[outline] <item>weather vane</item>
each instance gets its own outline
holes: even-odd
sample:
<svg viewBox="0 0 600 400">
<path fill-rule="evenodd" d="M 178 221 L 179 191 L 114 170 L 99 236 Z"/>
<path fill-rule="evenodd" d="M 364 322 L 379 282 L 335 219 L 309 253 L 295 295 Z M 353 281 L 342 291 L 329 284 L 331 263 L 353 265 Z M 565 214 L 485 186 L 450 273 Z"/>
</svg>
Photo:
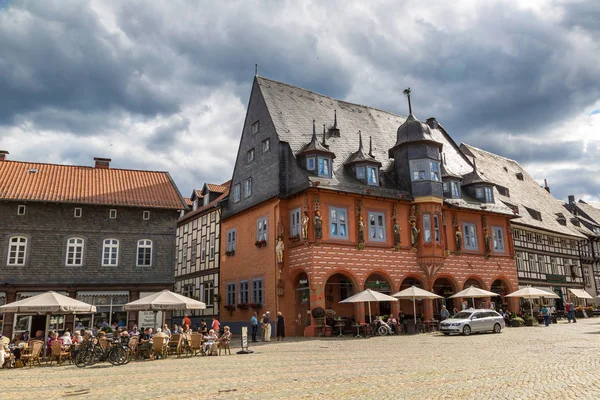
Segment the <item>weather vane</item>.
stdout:
<svg viewBox="0 0 600 400">
<path fill-rule="evenodd" d="M 411 90 L 412 89 L 408 88 L 403 91 L 404 95 L 406 95 L 408 99 L 409 110 L 409 114 L 412 115 L 412 109 L 410 96 L 411 92 Z"/>
</svg>

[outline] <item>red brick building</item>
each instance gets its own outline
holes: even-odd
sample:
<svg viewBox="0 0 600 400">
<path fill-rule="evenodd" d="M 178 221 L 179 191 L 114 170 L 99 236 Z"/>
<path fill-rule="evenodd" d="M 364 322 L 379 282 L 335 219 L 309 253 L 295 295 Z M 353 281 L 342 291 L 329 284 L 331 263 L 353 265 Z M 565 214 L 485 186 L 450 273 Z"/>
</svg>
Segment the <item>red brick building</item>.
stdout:
<svg viewBox="0 0 600 400">
<path fill-rule="evenodd" d="M 222 245 L 236 250 L 221 259 L 221 320 L 235 326 L 248 322 L 254 309 L 259 313 L 280 311 L 285 315 L 287 335 L 314 335 L 316 324 L 309 311 L 317 307 L 334 310 L 337 315 L 356 321 L 365 321 L 365 304 L 338 304 L 341 300 L 366 288 L 392 294 L 413 284 L 447 297 L 471 285 L 496 292 L 500 296 L 484 301 L 515 308 L 516 302 L 504 299 L 504 295 L 517 289 L 517 276 L 509 224 L 514 215 L 511 209 L 495 198 L 495 188 L 432 117 L 424 124 L 411 115 L 406 118 L 368 107 L 344 102 L 285 84 L 258 77 L 254 81 L 232 181 L 232 194 L 224 210 Z M 436 301 L 419 301 L 417 313 L 431 319 L 443 306 L 461 308 L 460 300 L 444 299 Z M 372 304 L 373 314 L 397 314 L 400 308 L 412 315 L 412 302 Z M 317 135 L 316 126 L 323 126 L 323 132 Z"/>
</svg>

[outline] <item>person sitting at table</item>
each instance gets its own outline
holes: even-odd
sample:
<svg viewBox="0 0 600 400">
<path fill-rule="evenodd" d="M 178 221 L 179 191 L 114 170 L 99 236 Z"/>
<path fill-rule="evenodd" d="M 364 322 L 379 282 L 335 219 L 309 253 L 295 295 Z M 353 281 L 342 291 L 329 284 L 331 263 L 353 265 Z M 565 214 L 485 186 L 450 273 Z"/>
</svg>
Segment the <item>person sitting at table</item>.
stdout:
<svg viewBox="0 0 600 400">
<path fill-rule="evenodd" d="M 216 343 L 217 341 L 219 347 L 223 347 L 229 344 L 232 334 L 230 330 L 229 326 L 225 326 L 223 335 L 216 340 Z"/>
<path fill-rule="evenodd" d="M 30 336 L 29 331 L 25 331 L 22 336 L 22 341 L 27 342 L 30 340 Z"/>
<path fill-rule="evenodd" d="M 16 334 L 12 341 L 10 342 L 10 346 L 9 348 L 13 354 L 15 359 L 15 361 L 20 359 L 20 355 L 23 348 L 25 347 L 26 341 L 22 340 L 22 339 L 21 335 L 17 334 Z"/>
<path fill-rule="evenodd" d="M 212 353 L 212 348 L 214 344 L 217 339 L 217 335 L 216 337 L 215 332 L 212 328 L 208 333 L 208 335 L 205 335 L 204 338 L 203 349 L 205 354 L 211 355 Z"/>
<path fill-rule="evenodd" d="M 71 340 L 73 344 L 79 344 L 82 340 L 81 333 L 78 331 L 77 330 L 74 334 L 72 339 Z"/>
<path fill-rule="evenodd" d="M 394 315 L 390 313 L 390 317 L 389 317 L 387 322 L 391 329 L 392 329 L 392 333 L 397 333 L 397 327 L 398 323 Z"/>
<path fill-rule="evenodd" d="M 73 344 L 69 331 L 65 331 L 65 332 L 62 337 L 62 341 L 63 345 L 68 346 L 72 345 Z"/>
<path fill-rule="evenodd" d="M 44 332 L 43 330 L 40 330 L 36 331 L 36 334 L 33 340 L 39 340 L 43 341 L 45 340 L 44 336 Z"/>
<path fill-rule="evenodd" d="M 4 368 L 4 364 L 7 359 L 10 359 L 10 352 L 8 348 L 4 342 L 1 342 L 0 345 L 0 367 Z"/>
<path fill-rule="evenodd" d="M 176 334 L 180 333 L 180 330 L 177 324 L 175 324 L 174 323 L 173 328 L 171 332 L 172 334 Z"/>
<path fill-rule="evenodd" d="M 167 324 L 164 324 L 163 327 L 162 331 L 170 338 L 171 336 L 171 330 L 169 329 Z"/>
<path fill-rule="evenodd" d="M 132 329 L 129 333 L 130 337 L 135 337 L 140 335 L 140 333 L 138 329 L 137 325 L 134 325 Z"/>
<path fill-rule="evenodd" d="M 152 328 L 146 328 L 143 334 L 140 335 L 140 339 L 138 347 L 138 351 L 142 354 L 144 355 L 144 359 L 150 358 L 149 357 L 149 355 L 152 348 L 152 336 L 153 338 Z"/>
</svg>

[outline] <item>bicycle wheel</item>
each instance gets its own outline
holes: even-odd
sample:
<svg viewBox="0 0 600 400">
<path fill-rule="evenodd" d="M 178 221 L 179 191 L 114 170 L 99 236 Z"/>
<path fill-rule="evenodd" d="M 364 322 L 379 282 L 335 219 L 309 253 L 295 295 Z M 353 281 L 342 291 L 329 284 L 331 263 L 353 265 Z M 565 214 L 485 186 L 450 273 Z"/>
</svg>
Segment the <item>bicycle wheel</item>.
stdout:
<svg viewBox="0 0 600 400">
<path fill-rule="evenodd" d="M 122 365 L 126 363 L 128 359 L 127 352 L 121 347 L 114 347 L 109 350 L 109 351 L 107 359 L 113 365 Z"/>
<path fill-rule="evenodd" d="M 88 351 L 88 350 L 84 348 L 79 351 L 75 359 L 75 364 L 76 366 L 81 368 L 86 366 L 86 358 Z"/>
</svg>

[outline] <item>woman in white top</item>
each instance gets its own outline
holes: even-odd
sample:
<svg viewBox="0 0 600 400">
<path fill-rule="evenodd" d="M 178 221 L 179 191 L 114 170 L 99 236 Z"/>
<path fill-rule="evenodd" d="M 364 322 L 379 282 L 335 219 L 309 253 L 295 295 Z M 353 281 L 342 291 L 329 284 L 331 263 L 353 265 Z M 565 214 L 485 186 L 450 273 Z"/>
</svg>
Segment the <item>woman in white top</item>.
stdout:
<svg viewBox="0 0 600 400">
<path fill-rule="evenodd" d="M 205 341 L 203 345 L 204 345 L 204 352 L 206 353 L 210 350 L 214 343 L 217 338 L 213 329 L 211 329 L 208 334 L 209 335 L 203 336 Z"/>
<path fill-rule="evenodd" d="M 63 345 L 67 346 L 68 345 L 72 345 L 73 343 L 71 339 L 70 333 L 68 332 L 69 331 L 65 332 L 62 338 Z"/>
</svg>

